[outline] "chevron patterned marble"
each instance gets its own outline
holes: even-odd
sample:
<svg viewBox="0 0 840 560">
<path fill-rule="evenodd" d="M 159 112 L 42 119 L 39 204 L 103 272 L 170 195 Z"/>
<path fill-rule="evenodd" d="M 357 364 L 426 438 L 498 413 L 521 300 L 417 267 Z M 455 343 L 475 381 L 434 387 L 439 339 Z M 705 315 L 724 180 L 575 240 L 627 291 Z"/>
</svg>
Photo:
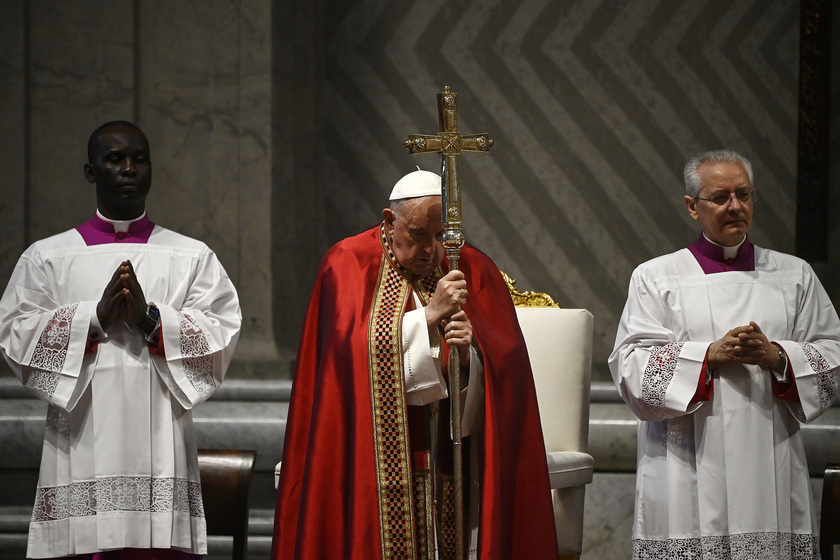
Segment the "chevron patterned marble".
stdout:
<svg viewBox="0 0 840 560">
<path fill-rule="evenodd" d="M 376 220 L 390 183 L 415 165 L 438 169 L 436 156 L 407 156 L 400 145 L 409 132 L 437 132 L 435 94 L 446 84 L 459 93 L 459 128 L 465 133 L 489 131 L 496 143 L 489 155 L 464 155 L 461 159 L 466 237 L 486 252 L 524 288 L 549 292 L 564 307 L 585 307 L 595 314 L 595 362 L 602 365 L 610 352 L 630 273 L 639 262 L 681 248 L 695 239 L 699 231 L 686 212 L 682 198 L 682 166 L 691 154 L 722 145 L 741 151 L 753 160 L 762 200 L 751 235 L 755 242 L 789 252 L 793 250 L 796 159 L 799 10 L 796 1 L 626 1 L 392 2 L 383 0 L 332 4 L 324 16 L 324 167 L 319 178 L 326 187 L 328 213 L 339 218 L 328 225 L 328 237 L 335 240 Z"/>
</svg>

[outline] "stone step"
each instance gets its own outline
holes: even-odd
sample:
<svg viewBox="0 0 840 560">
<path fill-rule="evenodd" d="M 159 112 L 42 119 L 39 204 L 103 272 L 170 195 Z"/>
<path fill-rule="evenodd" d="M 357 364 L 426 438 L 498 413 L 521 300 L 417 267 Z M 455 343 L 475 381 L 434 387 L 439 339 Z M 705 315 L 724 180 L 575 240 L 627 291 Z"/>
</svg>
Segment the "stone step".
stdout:
<svg viewBox="0 0 840 560">
<path fill-rule="evenodd" d="M 274 469 L 281 456 L 291 382 L 228 380 L 208 401 L 196 407 L 192 414 L 199 448 L 224 449 L 255 449 L 257 456 L 250 494 L 251 508 L 274 508 Z M 0 454 L 0 505 L 30 507 L 34 498 L 42 446 L 47 405 L 29 394 L 14 377 L 0 378 L 0 442 L 3 442 L 4 452 Z"/>
<path fill-rule="evenodd" d="M 257 473 L 271 474 L 282 453 L 282 447 L 291 381 L 260 381 L 228 380 L 213 397 L 196 408 L 193 413 L 199 447 L 256 449 L 258 454 L 255 469 Z M 38 470 L 46 405 L 28 394 L 13 377 L 0 378 L 0 440 L 4 445 L 4 453 L 0 455 L 0 475 L 23 480 L 27 470 Z M 589 450 L 595 461 L 596 471 L 619 472 L 635 472 L 637 420 L 622 401 L 612 383 L 593 383 L 591 394 Z M 839 460 L 831 451 L 840 448 L 840 401 L 834 407 L 802 430 L 812 475 L 820 476 L 826 463 Z M 8 498 L 0 488 L 0 500 Z"/>
<path fill-rule="evenodd" d="M 31 509 L 17 506 L 0 506 L 0 560 L 19 560 L 25 557 L 28 526 L 31 515 Z M 272 534 L 273 530 L 273 509 L 251 509 L 249 516 L 248 543 L 248 560 L 267 560 L 270 552 Z M 232 538 L 209 535 L 208 540 L 208 554 L 204 560 L 229 559 L 232 551 Z"/>
<path fill-rule="evenodd" d="M 595 460 L 595 472 L 635 472 L 637 449 L 637 420 L 629 407 L 624 404 L 612 383 L 593 383 L 590 401 L 589 442 L 589 452 Z M 802 434 L 811 477 L 823 477 L 826 464 L 840 462 L 840 399 L 832 407 L 811 423 L 802 426 Z"/>
<path fill-rule="evenodd" d="M 26 533 L 0 533 L 0 560 L 21 560 L 25 557 L 27 538 Z M 230 560 L 233 548 L 232 539 L 224 537 L 208 536 L 208 553 L 203 560 Z M 248 560 L 269 560 L 271 545 L 271 535 L 249 535 L 247 555 Z"/>
<path fill-rule="evenodd" d="M 291 381 L 257 381 L 228 379 L 210 401 L 198 406 L 193 413 L 199 447 L 257 449 L 258 456 L 250 493 L 249 548 L 248 559 L 267 560 L 270 550 L 275 495 L 273 470 L 281 455 Z M 594 555 L 587 557 L 608 560 L 607 550 L 626 550 L 632 516 L 636 460 L 637 420 L 610 382 L 595 382 L 591 387 L 589 452 L 595 459 L 596 475 L 586 494 L 584 546 Z M 0 560 L 23 559 L 26 543 L 26 534 L 36 482 L 43 435 L 46 405 L 34 398 L 12 376 L 0 377 L 0 441 L 5 446 L 0 458 L 0 543 Z M 840 449 L 840 401 L 821 417 L 802 429 L 816 499 L 819 494 L 825 463 L 840 461 L 836 450 Z M 209 560 L 229 558 L 232 545 L 229 539 L 211 536 Z M 615 529 L 606 535 L 605 527 Z"/>
</svg>

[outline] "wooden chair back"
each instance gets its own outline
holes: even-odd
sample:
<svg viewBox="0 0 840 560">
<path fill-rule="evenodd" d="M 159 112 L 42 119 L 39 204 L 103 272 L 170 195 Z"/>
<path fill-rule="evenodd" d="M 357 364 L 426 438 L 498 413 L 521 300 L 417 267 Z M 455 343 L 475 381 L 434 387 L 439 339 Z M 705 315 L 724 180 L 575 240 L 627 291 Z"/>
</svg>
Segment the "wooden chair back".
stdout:
<svg viewBox="0 0 840 560">
<path fill-rule="evenodd" d="M 824 478 L 822 496 L 820 528 L 820 549 L 823 560 L 833 560 L 835 557 L 834 553 L 835 545 L 840 545 L 840 464 L 827 464 Z"/>
<path fill-rule="evenodd" d="M 233 560 L 245 560 L 247 549 L 247 543 L 249 508 L 248 501 L 250 484 L 257 451 L 249 450 L 220 450 L 198 449 L 198 458 L 206 525 L 208 535 L 233 536 Z"/>
</svg>

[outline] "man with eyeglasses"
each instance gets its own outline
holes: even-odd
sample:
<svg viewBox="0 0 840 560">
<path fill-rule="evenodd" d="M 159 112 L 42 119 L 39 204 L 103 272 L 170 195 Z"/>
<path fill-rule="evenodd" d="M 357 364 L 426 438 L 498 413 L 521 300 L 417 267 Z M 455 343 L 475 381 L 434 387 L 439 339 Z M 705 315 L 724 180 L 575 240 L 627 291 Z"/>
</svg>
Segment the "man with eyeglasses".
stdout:
<svg viewBox="0 0 840 560">
<path fill-rule="evenodd" d="M 689 247 L 642 264 L 632 273 L 628 297 L 608 364 L 621 395 L 639 419 L 636 503 L 633 536 L 634 559 L 692 558 L 724 559 L 739 558 L 810 559 L 818 557 L 817 527 L 800 425 L 812 421 L 830 408 L 840 392 L 840 321 L 827 295 L 810 266 L 801 259 L 753 245 L 747 238 L 757 197 L 750 161 L 734 151 L 722 150 L 703 153 L 689 160 L 684 171 L 687 211 L 703 227 L 699 239 Z"/>
</svg>

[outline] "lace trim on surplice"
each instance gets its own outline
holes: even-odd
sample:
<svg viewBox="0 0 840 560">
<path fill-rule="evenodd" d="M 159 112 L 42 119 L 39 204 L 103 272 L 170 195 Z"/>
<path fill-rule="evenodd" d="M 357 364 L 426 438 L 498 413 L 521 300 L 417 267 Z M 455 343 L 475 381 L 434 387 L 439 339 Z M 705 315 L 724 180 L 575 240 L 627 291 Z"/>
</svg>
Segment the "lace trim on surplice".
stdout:
<svg viewBox="0 0 840 560">
<path fill-rule="evenodd" d="M 752 533 L 679 539 L 657 540 L 633 540 L 633 560 L 801 560 L 813 560 L 820 559 L 817 540 L 813 535 L 807 534 L 777 533 Z"/>
<path fill-rule="evenodd" d="M 90 516 L 103 512 L 116 512 L 187 513 L 192 517 L 204 517 L 204 512 L 200 484 L 183 478 L 158 478 L 127 476 L 115 476 L 51 487 L 38 487 L 31 522 L 43 522 Z"/>
<path fill-rule="evenodd" d="M 834 377 L 831 369 L 827 361 L 820 353 L 813 344 L 803 341 L 800 345 L 808 360 L 810 366 L 815 373 L 818 392 L 818 398 L 820 411 L 823 411 L 832 406 L 837 398 L 837 388 L 834 382 Z"/>
<path fill-rule="evenodd" d="M 186 313 L 180 313 L 180 346 L 184 370 L 189 381 L 198 394 L 204 399 L 216 390 L 216 382 L 213 376 L 213 358 L 209 344 L 204 333 L 195 319 Z"/>
<path fill-rule="evenodd" d="M 662 412 L 665 407 L 665 398 L 668 387 L 673 377 L 677 364 L 677 360 L 684 343 L 670 343 L 663 346 L 652 347 L 642 380 L 642 387 L 641 400 L 657 415 L 658 419 L 665 419 L 666 415 Z"/>
<path fill-rule="evenodd" d="M 50 401 L 57 387 L 67 357 L 73 316 L 77 308 L 77 303 L 60 307 L 55 311 L 43 330 L 36 344 L 28 369 L 25 373 L 24 385 L 33 393 L 48 401 Z"/>
</svg>

